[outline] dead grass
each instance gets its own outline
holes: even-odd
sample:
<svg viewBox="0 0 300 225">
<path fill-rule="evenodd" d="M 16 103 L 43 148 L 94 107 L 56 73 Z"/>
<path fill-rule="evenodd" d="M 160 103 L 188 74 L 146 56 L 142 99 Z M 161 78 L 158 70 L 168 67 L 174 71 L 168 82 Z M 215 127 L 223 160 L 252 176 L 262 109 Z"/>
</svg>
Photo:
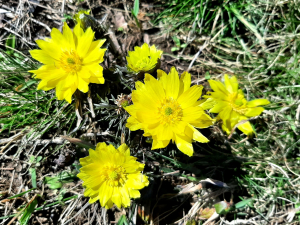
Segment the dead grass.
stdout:
<svg viewBox="0 0 300 225">
<path fill-rule="evenodd" d="M 299 166 L 299 120 L 300 114 L 299 69 L 299 13 L 300 3 L 296 1 L 265 1 L 261 0 L 217 1 L 176 1 L 152 4 L 141 2 L 140 10 L 147 13 L 139 17 L 144 34 L 134 24 L 134 19 L 130 13 L 131 3 L 118 2 L 112 3 L 104 2 L 101 7 L 97 1 L 83 2 L 29 2 L 25 1 L 0 3 L 0 9 L 8 11 L 0 14 L 0 25 L 4 28 L 0 33 L 0 86 L 1 90 L 0 97 L 0 224 L 145 224 L 149 223 L 162 224 L 299 224 L 299 196 L 300 175 Z M 221 79 L 224 73 L 237 75 L 248 99 L 267 98 L 271 102 L 262 115 L 251 120 L 258 136 L 250 139 L 235 130 L 229 138 L 216 125 L 205 131 L 211 141 L 209 145 L 195 145 L 196 152 L 193 158 L 185 157 L 172 145 L 160 151 L 149 151 L 150 145 L 140 132 L 131 133 L 124 127 L 127 116 L 124 112 L 117 114 L 114 102 L 120 93 L 129 94 L 135 81 L 127 78 L 121 68 L 112 73 L 100 92 L 96 86 L 91 86 L 91 100 L 82 95 L 82 120 L 78 122 L 73 105 L 56 100 L 54 92 L 35 91 L 38 80 L 32 80 L 27 70 L 37 68 L 38 64 L 28 57 L 28 49 L 35 48 L 34 39 L 48 36 L 52 27 L 60 27 L 65 14 L 72 15 L 81 8 L 91 8 L 96 21 L 98 39 L 104 36 L 111 40 L 104 67 L 111 68 L 116 62 L 120 66 L 125 65 L 124 56 L 127 50 L 147 40 L 164 50 L 163 69 L 174 65 L 180 70 L 189 70 L 194 76 L 193 83 L 201 84 L 208 88 L 206 79 Z M 79 167 L 78 159 L 86 155 L 85 145 L 105 141 L 118 146 L 122 140 L 129 144 L 134 155 L 146 163 L 146 172 L 151 180 L 150 186 L 142 191 L 142 198 L 125 210 L 103 210 L 98 203 L 90 205 L 84 196 L 81 181 L 76 178 Z M 106 24 L 113 24 L 118 11 L 124 31 L 117 31 L 118 27 L 109 28 L 110 36 L 106 36 Z M 12 33 L 17 39 L 15 46 L 6 42 Z M 160 29 L 158 34 L 148 18 L 154 18 Z M 83 140 L 70 139 L 65 140 L 62 134 Z M 226 205 L 225 209 L 216 213 L 215 208 Z M 90 109 L 94 106 L 95 117 Z"/>
</svg>

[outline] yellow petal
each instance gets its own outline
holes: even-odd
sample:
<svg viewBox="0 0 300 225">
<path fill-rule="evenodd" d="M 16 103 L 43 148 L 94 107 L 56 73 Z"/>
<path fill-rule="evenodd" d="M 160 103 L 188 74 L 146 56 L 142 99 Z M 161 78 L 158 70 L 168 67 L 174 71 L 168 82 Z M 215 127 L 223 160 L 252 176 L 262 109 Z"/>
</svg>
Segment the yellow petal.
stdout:
<svg viewBox="0 0 300 225">
<path fill-rule="evenodd" d="M 257 107 L 257 106 L 270 104 L 270 102 L 266 99 L 256 99 L 254 100 L 253 100 L 247 103 L 247 107 Z"/>
<path fill-rule="evenodd" d="M 162 148 L 168 147 L 166 146 L 169 144 L 170 140 L 161 140 L 153 139 L 152 148 L 151 148 L 152 150 Z"/>
<path fill-rule="evenodd" d="M 168 83 L 167 77 L 168 75 L 162 70 L 157 70 L 157 75 L 158 79 L 162 86 L 164 90 L 166 90 Z"/>
<path fill-rule="evenodd" d="M 102 193 L 99 196 L 99 200 L 102 207 L 105 206 L 108 200 L 111 199 L 114 191 L 114 187 L 111 187 L 104 182 L 99 189 L 99 193 Z"/>
<path fill-rule="evenodd" d="M 88 84 L 90 83 L 81 77 L 79 75 L 78 77 L 78 88 L 81 92 L 85 93 L 88 92 L 89 88 Z"/>
<path fill-rule="evenodd" d="M 126 127 L 130 129 L 131 131 L 135 131 L 143 128 L 142 124 L 135 118 L 131 116 L 131 118 L 130 116 L 127 120 Z"/>
<path fill-rule="evenodd" d="M 46 52 L 42 50 L 32 50 L 30 51 L 29 51 L 32 57 L 37 60 L 44 64 L 50 65 L 54 66 L 55 64 L 55 60 Z"/>
<path fill-rule="evenodd" d="M 232 108 L 230 106 L 226 106 L 219 114 L 218 116 L 223 120 L 223 124 L 224 123 L 229 119 L 230 119 L 232 111 Z"/>
<path fill-rule="evenodd" d="M 250 117 L 254 117 L 260 115 L 264 110 L 264 108 L 262 107 L 256 107 L 254 108 L 248 108 L 247 113 L 246 111 L 245 116 Z"/>
<path fill-rule="evenodd" d="M 37 88 L 37 90 L 42 90 L 47 91 L 52 89 L 56 86 L 52 87 L 54 86 L 50 87 L 52 86 L 49 87 L 47 83 L 49 81 L 45 80 L 42 80 L 39 84 Z"/>
<path fill-rule="evenodd" d="M 192 139 L 197 141 L 201 143 L 206 143 L 210 141 L 196 129 L 193 126 L 189 125 L 188 124 L 188 128 L 187 126 L 185 133 L 186 131 L 187 136 L 192 137 Z"/>
<path fill-rule="evenodd" d="M 161 125 L 155 129 L 157 129 L 157 139 L 160 140 L 170 140 L 173 136 L 173 130 L 171 126 L 167 125 Z"/>
<path fill-rule="evenodd" d="M 98 64 L 91 64 L 89 65 L 81 67 L 84 68 L 88 70 L 89 70 L 90 74 L 91 77 L 94 78 L 103 78 L 103 67 Z"/>
<path fill-rule="evenodd" d="M 91 197 L 90 196 L 89 203 L 92 204 L 98 200 L 100 198 L 97 196 L 93 198 Z"/>
<path fill-rule="evenodd" d="M 74 39 L 77 44 L 76 45 L 77 47 L 78 41 L 84 33 L 83 29 L 81 28 L 79 24 L 78 24 L 74 27 L 73 31 L 74 35 L 73 36 Z"/>
<path fill-rule="evenodd" d="M 222 92 L 223 95 L 228 95 L 228 92 L 225 87 L 223 83 L 219 81 L 212 80 L 208 80 L 209 83 L 211 88 L 212 89 L 216 92 Z"/>
<path fill-rule="evenodd" d="M 248 136 L 250 136 L 254 134 L 254 131 L 249 121 L 243 124 L 238 126 L 239 131 L 240 130 Z"/>
<path fill-rule="evenodd" d="M 169 74 L 168 73 L 168 78 L 165 91 L 166 91 L 166 97 L 170 97 L 174 99 L 177 99 L 179 91 L 179 78 L 178 73 L 175 68 L 176 67 L 172 67 Z"/>
<path fill-rule="evenodd" d="M 103 150 L 105 151 L 107 147 L 106 143 L 105 142 L 101 142 L 97 144 L 96 147 L 96 151 L 100 151 Z"/>
<path fill-rule="evenodd" d="M 140 192 L 138 190 L 134 189 L 130 189 L 129 192 L 130 198 L 140 198 Z"/>
<path fill-rule="evenodd" d="M 195 106 L 197 107 L 190 107 L 183 110 L 182 122 L 183 121 L 190 123 L 196 123 L 204 112 L 202 108 L 199 106 Z"/>
<path fill-rule="evenodd" d="M 145 80 L 144 78 L 145 85 L 149 93 L 152 97 L 155 102 L 160 102 L 161 100 L 165 98 L 165 93 L 163 88 L 159 82 L 159 81 L 149 74 L 146 73 L 145 76 Z"/>
<path fill-rule="evenodd" d="M 128 179 L 126 183 L 126 186 L 130 187 L 134 189 L 141 189 L 148 185 L 149 183 L 147 176 L 144 175 L 140 173 L 136 173 L 138 174 L 130 174 L 128 175 Z"/>
<path fill-rule="evenodd" d="M 200 104 L 201 108 L 204 108 L 202 109 L 207 110 L 213 108 L 216 103 L 217 105 L 217 101 L 216 101 L 212 98 L 208 98 L 207 100 Z"/>
<path fill-rule="evenodd" d="M 130 150 L 128 146 L 124 143 L 118 147 L 118 149 L 121 153 L 122 152 L 127 155 L 130 156 Z"/>
<path fill-rule="evenodd" d="M 191 141 L 188 137 L 185 136 L 175 135 L 175 142 L 177 146 L 177 148 L 185 154 L 189 156 L 192 156 L 194 151 L 193 152 L 193 147 Z"/>
<path fill-rule="evenodd" d="M 70 50 L 70 45 L 69 43 L 64 36 L 58 29 L 54 28 L 51 31 L 51 36 L 52 40 L 50 40 L 50 42 L 55 43 L 56 46 L 59 47 L 60 52 L 61 51 Z"/>
<path fill-rule="evenodd" d="M 129 194 L 127 188 L 120 188 L 120 193 L 122 200 L 122 206 L 125 207 L 129 207 L 130 205 L 130 199 Z"/>
<path fill-rule="evenodd" d="M 218 113 L 222 111 L 228 104 L 227 102 L 223 101 L 219 101 L 214 105 L 215 106 L 208 111 L 211 113 Z"/>
<path fill-rule="evenodd" d="M 90 68 L 87 66 L 82 66 L 80 71 L 77 72 L 78 77 L 80 77 L 88 80 L 89 82 L 89 78 L 90 78 L 92 74 L 91 75 Z"/>
<path fill-rule="evenodd" d="M 67 102 L 71 104 L 72 100 L 72 96 L 75 91 L 71 91 L 73 90 L 70 88 L 64 92 L 64 98 Z"/>
<path fill-rule="evenodd" d="M 73 38 L 73 34 L 71 30 L 67 24 L 68 23 L 64 22 L 63 29 L 63 35 L 66 40 L 67 43 L 70 47 L 70 49 L 75 49 L 75 44 Z"/>
<path fill-rule="evenodd" d="M 193 106 L 195 102 L 199 99 L 202 93 L 203 86 L 199 85 L 194 85 L 194 86 L 190 88 L 186 91 L 178 98 L 178 102 L 181 106 L 182 110 L 183 109 Z"/>
<path fill-rule="evenodd" d="M 88 28 L 83 35 L 78 38 L 77 51 L 80 57 L 84 58 L 86 55 L 94 38 L 94 33 L 91 28 Z"/>
<path fill-rule="evenodd" d="M 92 163 L 93 162 L 91 158 L 89 157 L 83 157 L 85 158 L 80 158 L 79 160 L 81 165 L 84 166 L 85 166 Z"/>
<path fill-rule="evenodd" d="M 54 45 L 50 43 L 43 40 L 36 40 L 36 42 L 38 45 L 43 51 L 54 59 L 57 60 L 59 60 L 61 55 L 59 50 L 58 52 L 57 50 L 57 46 Z"/>
<path fill-rule="evenodd" d="M 99 63 L 103 62 L 104 58 L 104 56 L 106 49 L 100 49 L 100 48 L 103 44 L 106 41 L 104 40 L 97 40 L 92 42 L 86 56 L 83 60 L 83 63 L 84 65 L 94 63 Z"/>
<path fill-rule="evenodd" d="M 229 79 L 228 75 L 226 74 L 225 73 L 224 77 L 226 89 L 231 93 L 239 91 L 238 90 L 238 82 L 236 77 L 234 76 L 233 76 Z"/>
<path fill-rule="evenodd" d="M 181 93 L 183 93 L 189 89 L 191 85 L 191 74 L 186 71 L 185 71 L 181 74 L 180 81 L 180 89 L 182 89 Z"/>
<path fill-rule="evenodd" d="M 215 120 L 210 117 L 210 116 L 204 113 L 203 113 L 199 119 L 197 121 L 190 123 L 192 126 L 199 128 L 206 128 L 214 124 Z"/>
<path fill-rule="evenodd" d="M 136 117 L 136 112 L 138 111 L 138 107 L 137 109 L 136 105 L 132 104 L 134 105 L 132 105 L 125 107 L 125 110 L 132 116 Z"/>
</svg>

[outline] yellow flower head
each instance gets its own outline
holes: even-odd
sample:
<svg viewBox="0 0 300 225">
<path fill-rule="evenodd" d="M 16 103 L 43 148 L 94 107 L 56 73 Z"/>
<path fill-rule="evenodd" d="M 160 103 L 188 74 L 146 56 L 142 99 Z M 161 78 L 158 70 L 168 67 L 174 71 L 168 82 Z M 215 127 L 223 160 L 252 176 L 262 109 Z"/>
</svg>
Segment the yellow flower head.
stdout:
<svg viewBox="0 0 300 225">
<path fill-rule="evenodd" d="M 156 65 L 158 64 L 163 51 L 155 49 L 157 48 L 153 44 L 150 48 L 147 43 L 145 43 L 140 47 L 136 46 L 134 51 L 128 51 L 128 55 L 127 60 L 128 64 L 127 65 L 128 69 L 136 73 L 143 72 L 151 72 L 151 70 L 155 69 Z"/>
<path fill-rule="evenodd" d="M 144 84 L 140 81 L 136 82 L 136 89 L 132 93 L 132 97 L 133 105 L 128 106 L 124 109 L 132 116 L 128 118 L 126 126 L 132 131 L 140 129 L 145 131 L 144 136 L 152 136 L 153 141 L 152 145 L 152 149 L 164 148 L 169 144 L 170 140 L 175 141 L 178 149 L 189 156 L 193 155 L 192 139 L 204 143 L 210 141 L 200 133 L 195 127 L 200 128 L 206 128 L 213 124 L 213 120 L 209 117 L 199 105 L 201 103 L 198 100 L 202 93 L 202 86 L 196 85 L 190 87 L 191 83 L 191 76 L 187 71 L 182 74 L 180 79 L 174 66 L 168 75 L 162 70 L 157 70 L 158 80 L 149 74 L 145 74 Z"/>
<path fill-rule="evenodd" d="M 85 15 L 89 15 L 90 11 L 91 10 L 81 10 L 72 17 L 75 19 L 77 25 L 78 23 L 82 29 L 85 29 L 86 28 L 85 24 L 86 26 L 87 19 L 85 19 Z"/>
<path fill-rule="evenodd" d="M 126 144 L 122 144 L 117 150 L 111 145 L 107 145 L 104 143 L 98 143 L 96 149 L 96 150 L 89 149 L 89 156 L 80 159 L 80 163 L 82 167 L 79 174 L 77 175 L 83 182 L 83 184 L 86 188 L 84 194 L 85 197 L 90 197 L 89 203 L 93 203 L 98 200 L 102 207 L 109 209 L 115 204 L 118 208 L 130 206 L 130 198 L 140 198 L 140 193 L 138 190 L 143 188 L 149 184 L 148 178 L 140 172 L 144 169 L 144 164 L 137 162 L 135 157 L 130 156 L 130 150 Z"/>
<path fill-rule="evenodd" d="M 99 64 L 99 63 L 103 62 L 103 57 L 106 49 L 100 49 L 100 48 L 106 40 L 100 40 L 94 41 L 94 33 L 90 27 L 84 32 L 80 26 L 81 25 L 76 25 L 72 33 L 71 30 L 65 22 L 63 28 L 63 33 L 54 27 L 51 32 L 51 39 L 39 40 L 35 41 L 42 50 L 31 50 L 30 53 L 33 58 L 44 64 L 37 70 L 28 71 L 35 74 L 35 78 L 42 79 L 37 88 L 45 91 L 56 88 L 56 95 L 59 100 L 66 99 L 70 104 L 72 95 L 76 90 L 77 88 L 84 93 L 89 90 L 89 83 L 104 84 L 103 69 Z"/>
<path fill-rule="evenodd" d="M 270 103 L 267 99 L 258 99 L 248 102 L 245 98 L 242 90 L 238 88 L 238 83 L 237 78 L 233 75 L 230 79 L 227 74 L 224 77 L 225 81 L 225 85 L 219 81 L 209 80 L 209 84 L 214 92 L 208 92 L 209 95 L 203 97 L 208 99 L 200 105 L 205 109 L 210 109 L 210 113 L 219 113 L 217 118 L 223 121 L 222 127 L 225 132 L 229 134 L 236 124 L 237 124 L 243 120 L 247 120 L 248 118 L 260 115 L 264 111 L 264 107 L 256 107 L 262 105 L 266 105 Z M 246 122 L 236 127 L 250 137 L 254 132 L 250 122 Z"/>
</svg>

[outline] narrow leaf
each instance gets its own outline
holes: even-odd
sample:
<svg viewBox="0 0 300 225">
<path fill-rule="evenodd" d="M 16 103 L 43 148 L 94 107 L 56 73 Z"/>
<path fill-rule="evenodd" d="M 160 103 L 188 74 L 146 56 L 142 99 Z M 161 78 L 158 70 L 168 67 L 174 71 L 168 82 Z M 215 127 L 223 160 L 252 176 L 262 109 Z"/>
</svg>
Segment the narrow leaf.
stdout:
<svg viewBox="0 0 300 225">
<path fill-rule="evenodd" d="M 128 222 L 125 215 L 122 215 L 119 220 L 117 224 L 118 225 L 128 225 Z"/>
<path fill-rule="evenodd" d="M 20 224 L 23 225 L 27 224 L 38 202 L 36 198 L 28 205 L 27 206 L 23 214 L 23 215 L 20 220 Z"/>
<path fill-rule="evenodd" d="M 135 0 L 134 2 L 134 6 L 133 11 L 132 11 L 135 17 L 137 17 L 137 16 L 139 12 L 139 0 Z"/>
<path fill-rule="evenodd" d="M 37 187 L 36 182 L 36 169 L 34 168 L 30 168 L 29 170 L 30 176 L 31 174 L 32 187 L 35 188 Z"/>
</svg>

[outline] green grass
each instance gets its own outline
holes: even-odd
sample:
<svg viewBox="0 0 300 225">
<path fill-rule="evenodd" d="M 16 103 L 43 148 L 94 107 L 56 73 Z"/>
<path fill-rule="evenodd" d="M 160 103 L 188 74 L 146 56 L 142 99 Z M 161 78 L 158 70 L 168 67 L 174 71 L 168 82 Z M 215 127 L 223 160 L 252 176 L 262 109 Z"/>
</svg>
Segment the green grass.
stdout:
<svg viewBox="0 0 300 225">
<path fill-rule="evenodd" d="M 36 87 L 39 81 L 32 78 L 28 70 L 35 69 L 40 65 L 18 52 L 0 52 L 0 138 L 7 138 L 15 134 L 25 132 L 13 156 L 16 160 L 23 160 L 28 163 L 26 173 L 31 179 L 27 184 L 37 188 L 10 198 L 18 197 L 28 194 L 33 200 L 32 205 L 23 204 L 19 209 L 24 211 L 21 221 L 27 220 L 34 213 L 48 207 L 61 206 L 66 212 L 69 206 L 64 207 L 65 202 L 78 203 L 82 196 L 73 193 L 66 184 L 76 181 L 75 176 L 80 166 L 76 162 L 67 169 L 58 170 L 41 181 L 37 174 L 43 162 L 66 149 L 66 144 L 54 146 L 48 144 L 36 148 L 35 141 L 42 139 L 47 139 L 70 133 L 76 137 L 97 125 L 102 131 L 109 130 L 108 134 L 97 139 L 118 146 L 125 135 L 126 143 L 130 145 L 133 155 L 146 162 L 148 168 L 147 172 L 152 182 L 150 188 L 144 190 L 140 203 L 152 202 L 148 199 L 156 199 L 162 208 L 161 200 L 170 201 L 176 199 L 175 204 L 179 205 L 188 198 L 176 195 L 172 188 L 164 189 L 164 178 L 196 183 L 207 178 L 217 179 L 221 182 L 214 186 L 211 192 L 201 190 L 197 192 L 199 209 L 214 206 L 205 199 L 221 201 L 229 200 L 228 193 L 232 192 L 235 206 L 239 209 L 230 208 L 221 219 L 249 219 L 259 216 L 259 221 L 263 224 L 271 224 L 275 218 L 288 212 L 286 208 L 294 209 L 299 207 L 300 163 L 299 151 L 300 147 L 299 121 L 300 71 L 300 37 L 298 33 L 300 22 L 296 15 L 300 4 L 290 1 L 280 5 L 272 1 L 256 0 L 221 1 L 191 0 L 186 1 L 175 0 L 163 4 L 163 11 L 155 17 L 155 24 L 162 24 L 163 30 L 173 37 L 174 45 L 174 54 L 164 54 L 190 63 L 195 53 L 207 40 L 207 45 L 195 61 L 190 71 L 194 76 L 198 73 L 200 78 L 221 79 L 224 73 L 237 75 L 240 85 L 248 99 L 265 98 L 271 102 L 264 113 L 251 121 L 257 135 L 250 139 L 237 130 L 230 139 L 218 128 L 218 124 L 205 131 L 212 141 L 208 144 L 200 145 L 195 143 L 194 147 L 199 156 L 190 158 L 185 156 L 177 150 L 173 144 L 162 150 L 150 151 L 151 139 L 144 140 L 140 132 L 131 132 L 125 127 L 127 113 L 117 114 L 114 102 L 118 94 L 123 93 L 129 94 L 134 85 L 134 81 L 117 75 L 106 83 L 105 90 L 106 96 L 99 97 L 97 90 L 93 89 L 93 102 L 97 118 L 91 119 L 88 111 L 83 112 L 85 118 L 77 132 L 73 132 L 76 125 L 74 106 L 57 100 L 53 91 L 37 91 Z M 44 200 L 34 198 L 35 194 L 41 194 L 40 186 L 41 182 L 53 191 L 52 198 Z M 117 224 L 125 224 L 131 220 L 132 212 L 120 218 Z M 76 148 L 75 158 L 84 157 L 84 152 Z M 0 218 L 4 220 L 15 216 L 15 212 Z M 144 214 L 149 217 L 155 211 L 156 204 L 152 212 Z M 291 221 L 299 221 L 298 213 Z M 0 157 L 12 149 L 6 148 Z M 230 187 L 218 189 L 225 183 Z M 199 222 L 195 216 L 188 219 Z M 160 174 L 173 174 L 170 178 Z M 76 192 L 82 192 L 82 186 Z M 173 197 L 164 198 L 166 194 Z M 285 222 L 290 218 L 284 216 Z M 209 86 L 204 82 L 207 91 Z"/>
<path fill-rule="evenodd" d="M 299 204 L 297 188 L 299 184 L 299 151 L 300 145 L 299 124 L 300 68 L 299 63 L 300 55 L 300 37 L 298 33 L 300 21 L 295 15 L 299 4 L 290 1 L 280 5 L 274 2 L 260 0 L 252 1 L 243 0 L 239 1 L 182 1 L 178 0 L 164 3 L 165 10 L 156 17 L 155 24 L 163 24 L 164 29 L 172 36 L 178 36 L 182 42 L 188 43 L 192 49 L 203 44 L 205 40 L 211 41 L 195 62 L 192 71 L 198 69 L 210 72 L 209 76 L 214 79 L 220 79 L 219 74 L 229 73 L 237 75 L 241 86 L 244 90 L 248 100 L 259 98 L 266 98 L 272 103 L 267 106 L 264 114 L 251 121 L 258 135 L 251 140 L 247 140 L 241 133 L 235 133 L 229 142 L 233 154 L 246 160 L 241 166 L 243 174 L 237 175 L 237 180 L 241 187 L 245 188 L 254 201 L 254 205 L 267 220 L 266 224 L 271 221 L 270 214 L 274 205 L 281 206 L 289 204 L 295 209 Z M 192 58 L 186 51 L 177 56 L 171 56 L 189 62 Z M 184 39 L 189 35 L 195 38 L 191 39 Z M 204 77 L 208 73 L 199 75 Z M 296 215 L 294 221 L 298 219 Z"/>
</svg>

